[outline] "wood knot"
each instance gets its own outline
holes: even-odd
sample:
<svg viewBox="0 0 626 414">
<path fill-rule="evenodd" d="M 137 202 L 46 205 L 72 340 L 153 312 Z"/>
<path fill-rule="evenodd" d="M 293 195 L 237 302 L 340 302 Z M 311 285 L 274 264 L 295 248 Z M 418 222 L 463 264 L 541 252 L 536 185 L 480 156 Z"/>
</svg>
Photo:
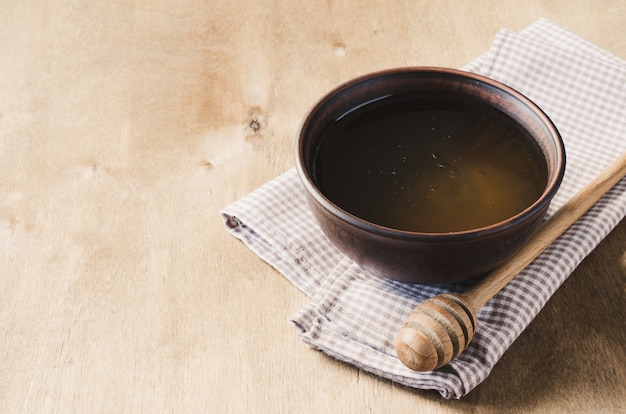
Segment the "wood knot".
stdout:
<svg viewBox="0 0 626 414">
<path fill-rule="evenodd" d="M 251 120 L 249 124 L 249 126 L 254 132 L 255 134 L 261 127 L 261 125 L 259 121 L 256 116 L 257 115 L 253 115 Z"/>
<path fill-rule="evenodd" d="M 344 56 L 348 53 L 349 49 L 347 45 L 345 43 L 337 41 L 333 45 L 333 47 L 334 51 L 337 56 Z"/>
<path fill-rule="evenodd" d="M 208 170 L 210 170 L 214 167 L 214 163 L 208 160 L 204 160 L 200 162 L 200 166 Z"/>
</svg>

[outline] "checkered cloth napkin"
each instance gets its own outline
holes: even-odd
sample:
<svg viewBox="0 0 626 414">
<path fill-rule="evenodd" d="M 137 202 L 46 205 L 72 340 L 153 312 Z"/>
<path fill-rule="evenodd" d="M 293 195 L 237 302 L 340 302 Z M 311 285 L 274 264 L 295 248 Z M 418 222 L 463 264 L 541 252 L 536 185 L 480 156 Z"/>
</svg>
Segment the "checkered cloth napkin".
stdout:
<svg viewBox="0 0 626 414">
<path fill-rule="evenodd" d="M 295 170 L 290 170 L 224 209 L 222 213 L 227 229 L 311 298 L 310 302 L 292 316 L 291 322 L 304 342 L 329 355 L 364 370 L 410 387 L 438 390 L 444 398 L 459 398 L 468 393 L 486 378 L 494 365 L 576 267 L 620 221 L 626 214 L 626 180 L 623 180 L 478 312 L 479 327 L 469 347 L 448 365 L 432 372 L 420 373 L 409 370 L 397 359 L 394 349 L 395 336 L 399 327 L 415 306 L 430 297 L 443 292 L 461 292 L 469 286 L 463 284 L 442 286 L 409 285 L 376 277 L 345 258 L 323 235 L 308 208 Z M 555 123 L 565 141 L 567 160 L 565 178 L 548 214 L 552 213 L 626 150 L 626 63 L 545 19 L 541 19 L 519 33 L 503 29 L 498 33 L 490 50 L 463 68 L 498 80 L 522 92 L 539 105 Z"/>
</svg>

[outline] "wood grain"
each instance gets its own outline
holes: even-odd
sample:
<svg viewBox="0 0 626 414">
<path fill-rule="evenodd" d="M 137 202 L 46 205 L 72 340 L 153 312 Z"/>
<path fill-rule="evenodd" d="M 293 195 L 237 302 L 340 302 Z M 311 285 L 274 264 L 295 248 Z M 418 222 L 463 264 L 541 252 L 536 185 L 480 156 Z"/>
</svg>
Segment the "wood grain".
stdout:
<svg viewBox="0 0 626 414">
<path fill-rule="evenodd" d="M 626 224 L 620 224 L 554 297 L 481 386 L 461 401 L 445 401 L 433 393 L 405 389 L 326 357 L 302 344 L 286 320 L 308 299 L 224 230 L 218 210 L 293 166 L 292 141 L 303 114 L 316 99 L 336 84 L 372 70 L 405 65 L 461 66 L 487 50 L 498 28 L 520 29 L 544 16 L 625 59 L 626 41 L 622 35 L 626 9 L 622 1 L 532 0 L 521 2 L 491 0 L 423 2 L 324 1 L 306 2 L 119 0 L 108 2 L 30 0 L 0 4 L 0 368 L 0 406 L 3 412 L 221 412 L 226 413 L 361 412 L 621 412 L 626 400 L 625 331 L 623 319 L 605 316 L 623 313 L 626 293 Z"/>
</svg>

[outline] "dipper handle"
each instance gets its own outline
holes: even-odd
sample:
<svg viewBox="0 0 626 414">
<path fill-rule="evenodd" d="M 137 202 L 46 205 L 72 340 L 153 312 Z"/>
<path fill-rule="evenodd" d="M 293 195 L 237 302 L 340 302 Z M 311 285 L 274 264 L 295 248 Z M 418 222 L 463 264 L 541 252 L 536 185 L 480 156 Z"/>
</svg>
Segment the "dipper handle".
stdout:
<svg viewBox="0 0 626 414">
<path fill-rule="evenodd" d="M 572 225 L 606 193 L 626 175 L 626 153 L 621 156 L 574 196 L 553 215 L 544 224 L 513 257 L 490 273 L 478 282 L 469 290 L 460 295 L 444 294 L 428 299 L 417 307 L 413 311 L 402 325 L 397 335 L 395 347 L 398 358 L 409 368 L 418 371 L 429 371 L 445 365 L 462 352 L 472 339 L 477 325 L 476 314 L 484 304 L 496 294 L 558 237 Z"/>
</svg>

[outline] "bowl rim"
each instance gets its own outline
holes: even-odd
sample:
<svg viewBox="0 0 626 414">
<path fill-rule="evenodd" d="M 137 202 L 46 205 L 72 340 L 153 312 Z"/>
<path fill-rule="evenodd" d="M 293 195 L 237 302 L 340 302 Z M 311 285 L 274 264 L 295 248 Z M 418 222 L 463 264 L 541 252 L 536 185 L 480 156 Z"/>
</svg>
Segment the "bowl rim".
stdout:
<svg viewBox="0 0 626 414">
<path fill-rule="evenodd" d="M 375 233 L 387 238 L 402 240 L 422 239 L 431 242 L 441 242 L 462 241 L 469 238 L 475 239 L 488 236 L 515 226 L 544 208 L 549 204 L 561 185 L 565 173 L 566 155 L 565 146 L 561 136 L 554 123 L 538 105 L 525 95 L 508 85 L 486 76 L 462 70 L 435 66 L 407 66 L 409 67 L 392 68 L 371 72 L 351 79 L 336 86 L 316 101 L 303 118 L 298 128 L 295 143 L 295 161 L 297 173 L 308 195 L 335 217 L 348 224 L 359 228 L 369 233 Z M 330 100 L 345 90 L 374 79 L 392 75 L 411 74 L 409 73 L 442 74 L 465 78 L 488 85 L 514 97 L 532 110 L 550 132 L 549 135 L 553 138 L 555 147 L 555 173 L 548 177 L 548 181 L 544 190 L 537 200 L 515 215 L 493 224 L 473 229 L 449 232 L 420 232 L 393 228 L 371 222 L 346 211 L 323 194 L 305 168 L 303 158 L 304 134 L 316 113 Z"/>
</svg>

